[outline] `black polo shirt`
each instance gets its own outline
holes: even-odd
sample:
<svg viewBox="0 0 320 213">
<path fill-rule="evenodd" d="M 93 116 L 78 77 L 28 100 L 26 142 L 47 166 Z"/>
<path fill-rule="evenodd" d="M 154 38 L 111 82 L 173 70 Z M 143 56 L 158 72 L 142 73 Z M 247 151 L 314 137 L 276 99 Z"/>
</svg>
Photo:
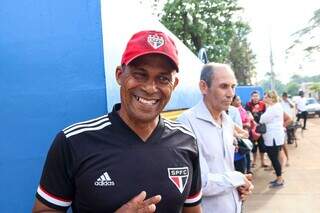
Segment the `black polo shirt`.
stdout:
<svg viewBox="0 0 320 213">
<path fill-rule="evenodd" d="M 183 206 L 194 206 L 200 203 L 201 197 L 201 184 L 198 148 L 193 134 L 180 123 L 170 121 L 161 118 L 156 128 L 146 142 L 142 141 L 124 122 L 116 112 L 121 106 L 116 104 L 113 111 L 107 115 L 91 120 L 75 124 L 66 128 L 57 135 L 48 153 L 40 183 L 36 195 L 38 199 L 46 205 L 54 209 L 65 210 L 71 205 L 73 212 L 113 212 L 142 191 L 147 191 L 147 198 L 159 194 L 163 197 L 161 201 L 157 206 L 157 212 L 181 212 Z"/>
</svg>

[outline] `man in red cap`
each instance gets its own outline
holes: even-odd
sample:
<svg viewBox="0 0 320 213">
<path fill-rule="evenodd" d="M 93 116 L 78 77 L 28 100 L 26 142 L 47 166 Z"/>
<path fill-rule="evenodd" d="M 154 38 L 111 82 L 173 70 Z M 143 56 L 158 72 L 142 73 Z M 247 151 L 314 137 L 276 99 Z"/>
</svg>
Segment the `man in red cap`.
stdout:
<svg viewBox="0 0 320 213">
<path fill-rule="evenodd" d="M 57 135 L 49 151 L 36 195 L 36 199 L 33 212 L 65 212 L 71 206 L 74 213 L 79 212 L 102 212 L 133 213 L 164 212 L 201 212 L 200 206 L 201 196 L 201 185 L 198 148 L 193 134 L 181 124 L 160 118 L 160 113 L 168 102 L 174 89 L 177 85 L 178 60 L 177 49 L 172 39 L 162 32 L 156 31 L 142 31 L 132 35 L 123 54 L 121 64 L 116 70 L 116 80 L 120 86 L 121 104 L 116 104 L 110 113 L 101 117 L 72 125 L 64 129 Z"/>
</svg>

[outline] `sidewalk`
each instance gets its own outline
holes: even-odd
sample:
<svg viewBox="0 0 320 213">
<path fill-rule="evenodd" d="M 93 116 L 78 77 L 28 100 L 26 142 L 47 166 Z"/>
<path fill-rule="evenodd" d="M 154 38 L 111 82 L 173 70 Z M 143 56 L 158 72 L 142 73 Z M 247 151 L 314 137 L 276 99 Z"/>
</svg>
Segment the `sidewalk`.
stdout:
<svg viewBox="0 0 320 213">
<path fill-rule="evenodd" d="M 283 176 L 285 180 L 285 187 L 278 189 L 270 189 L 268 182 L 276 178 L 272 171 L 266 171 L 262 168 L 258 168 L 254 170 L 254 184 L 255 188 L 253 193 L 244 205 L 244 213 L 319 213 L 320 211 L 320 118 L 316 117 L 307 120 L 307 130 L 305 130 L 301 136 L 299 129 L 297 135 L 299 139 L 297 148 L 293 145 L 288 145 L 290 162 L 290 166 L 285 168 Z"/>
</svg>

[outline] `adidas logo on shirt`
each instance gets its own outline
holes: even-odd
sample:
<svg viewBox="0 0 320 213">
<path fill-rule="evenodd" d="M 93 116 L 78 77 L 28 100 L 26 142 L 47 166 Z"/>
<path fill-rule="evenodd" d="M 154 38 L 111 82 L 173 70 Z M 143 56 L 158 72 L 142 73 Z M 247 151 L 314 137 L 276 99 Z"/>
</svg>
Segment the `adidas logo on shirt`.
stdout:
<svg viewBox="0 0 320 213">
<path fill-rule="evenodd" d="M 108 173 L 106 172 L 105 172 L 95 181 L 94 185 L 97 186 L 115 186 L 115 182 L 111 180 L 111 179 Z"/>
</svg>

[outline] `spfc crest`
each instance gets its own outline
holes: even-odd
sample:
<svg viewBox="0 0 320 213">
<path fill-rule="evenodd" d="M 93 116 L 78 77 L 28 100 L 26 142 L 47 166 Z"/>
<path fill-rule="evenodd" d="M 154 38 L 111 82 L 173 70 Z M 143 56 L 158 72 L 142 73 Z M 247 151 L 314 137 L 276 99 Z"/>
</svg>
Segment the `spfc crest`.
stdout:
<svg viewBox="0 0 320 213">
<path fill-rule="evenodd" d="M 170 179 L 178 189 L 181 192 L 179 193 L 183 193 L 184 190 L 188 180 L 189 175 L 189 171 L 188 167 L 180 167 L 178 168 L 168 168 L 168 175 Z"/>
<path fill-rule="evenodd" d="M 149 35 L 147 39 L 149 44 L 155 49 L 157 49 L 162 46 L 164 45 L 164 38 L 161 36 L 159 36 L 155 34 L 153 35 Z"/>
</svg>

